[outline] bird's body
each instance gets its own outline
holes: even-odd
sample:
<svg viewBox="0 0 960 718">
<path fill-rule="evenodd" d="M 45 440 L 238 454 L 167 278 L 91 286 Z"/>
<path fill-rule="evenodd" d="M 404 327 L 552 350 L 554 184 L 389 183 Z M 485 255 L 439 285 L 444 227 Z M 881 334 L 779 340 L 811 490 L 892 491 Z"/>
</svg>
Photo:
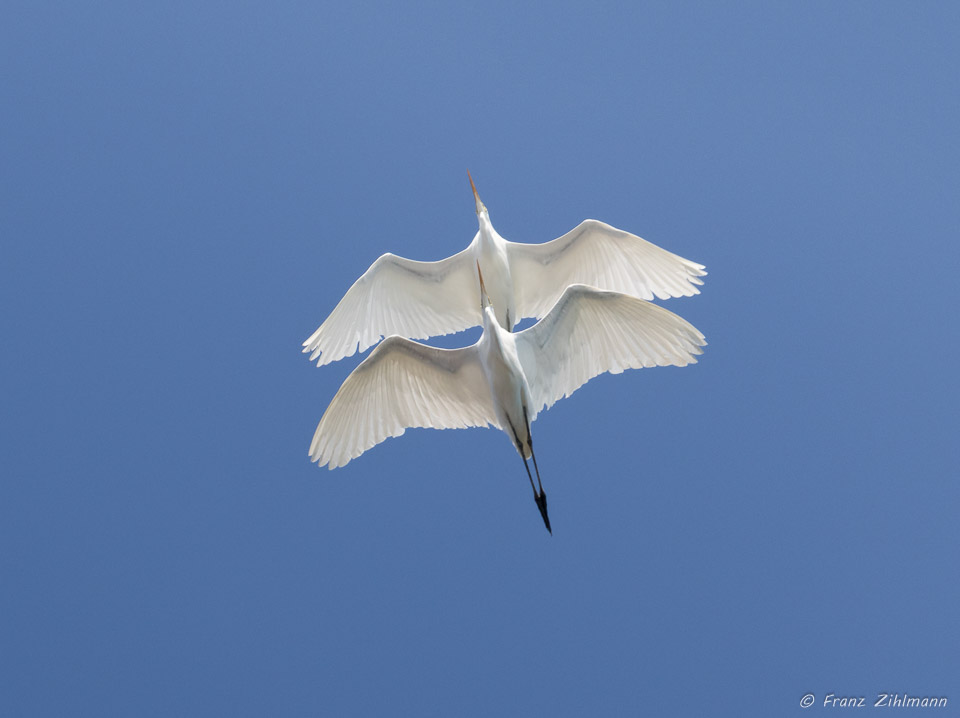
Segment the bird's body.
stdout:
<svg viewBox="0 0 960 718">
<path fill-rule="evenodd" d="M 322 325 L 303 344 L 303 351 L 320 365 L 335 361 L 376 344 L 383 336 L 396 335 L 417 339 L 461 331 L 483 323 L 480 305 L 478 267 L 484 278 L 498 324 L 509 331 L 524 317 L 542 318 L 551 309 L 568 285 L 583 284 L 647 299 L 697 295 L 705 268 L 638 237 L 595 220 L 586 220 L 569 233 L 542 245 L 508 242 L 495 231 L 488 212 L 473 187 L 479 227 L 471 245 L 457 254 L 437 262 L 420 262 L 385 253 L 355 282 Z"/>
<path fill-rule="evenodd" d="M 457 428 L 492 425 L 505 431 L 524 460 L 537 504 L 546 525 L 550 529 L 542 485 L 535 487 L 526 459 L 536 464 L 530 428 L 539 411 L 573 392 L 592 377 L 605 372 L 619 373 L 625 369 L 667 365 L 684 366 L 693 362 L 705 344 L 702 334 L 680 317 L 652 303 L 626 295 L 579 285 L 569 286 L 553 308 L 540 322 L 516 334 L 504 329 L 483 293 L 485 272 L 479 271 L 484 332 L 476 344 L 460 349 L 439 349 L 397 336 L 388 337 L 347 377 L 318 424 L 309 450 L 312 460 L 332 468 L 344 465 L 373 446 L 412 427 Z"/>
<path fill-rule="evenodd" d="M 484 330 L 477 348 L 491 394 L 498 425 L 510 434 L 517 432 L 513 442 L 523 458 L 531 458 L 531 445 L 529 427 L 525 417 L 529 412 L 528 407 L 532 404 L 528 383 L 518 353 L 515 336 L 501 327 L 494 315 L 494 310 L 489 306 L 484 309 Z"/>
</svg>

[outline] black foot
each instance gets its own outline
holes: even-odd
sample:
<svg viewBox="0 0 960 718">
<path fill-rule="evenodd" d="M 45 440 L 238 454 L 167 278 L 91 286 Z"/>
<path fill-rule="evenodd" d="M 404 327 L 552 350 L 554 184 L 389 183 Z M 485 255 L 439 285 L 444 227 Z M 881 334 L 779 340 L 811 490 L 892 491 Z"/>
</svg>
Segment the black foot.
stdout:
<svg viewBox="0 0 960 718">
<path fill-rule="evenodd" d="M 545 492 L 541 492 L 535 499 L 536 502 L 548 532 L 552 535 L 552 531 L 547 509 L 547 502 Z"/>
</svg>

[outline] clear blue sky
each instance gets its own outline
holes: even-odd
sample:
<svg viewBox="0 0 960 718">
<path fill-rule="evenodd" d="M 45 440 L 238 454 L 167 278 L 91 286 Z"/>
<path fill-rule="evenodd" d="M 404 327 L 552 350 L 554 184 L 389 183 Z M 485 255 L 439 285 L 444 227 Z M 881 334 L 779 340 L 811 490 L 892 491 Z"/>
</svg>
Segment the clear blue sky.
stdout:
<svg viewBox="0 0 960 718">
<path fill-rule="evenodd" d="M 960 265 L 960 11 L 955 3 L 865 2 L 580 4 L 11 3 L 0 20 L 0 297 L 3 491 L 0 510 L 0 714 L 24 716 L 388 715 L 459 716 L 816 715 L 825 693 L 943 695 L 960 708 L 957 269 Z M 702 295 L 664 303 L 702 329 L 710 343 L 699 365 L 600 377 L 541 416 L 533 427 L 555 535 L 546 534 L 510 440 L 496 431 L 410 431 L 332 473 L 309 464 L 306 450 L 318 419 L 358 357 L 317 370 L 298 350 L 358 275 L 382 252 L 435 260 L 465 247 L 477 230 L 468 167 L 501 235 L 516 241 L 546 242 L 593 216 L 708 266 Z M 798 707 L 806 692 L 817 695 L 818 708 Z"/>
</svg>

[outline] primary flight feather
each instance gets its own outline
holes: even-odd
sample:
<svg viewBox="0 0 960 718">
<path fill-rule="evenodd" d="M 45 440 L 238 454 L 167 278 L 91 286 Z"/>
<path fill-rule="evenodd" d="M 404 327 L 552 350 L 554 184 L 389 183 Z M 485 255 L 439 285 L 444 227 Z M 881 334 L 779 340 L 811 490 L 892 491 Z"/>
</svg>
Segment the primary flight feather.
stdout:
<svg viewBox="0 0 960 718">
<path fill-rule="evenodd" d="M 490 301 L 498 324 L 509 331 L 524 317 L 541 318 L 553 307 L 567 286 L 579 283 L 647 299 L 698 295 L 705 266 L 680 257 L 637 236 L 590 218 L 560 238 L 541 244 L 513 243 L 502 238 L 492 226 L 487 209 L 481 201 L 470 178 L 480 228 L 468 248 L 437 262 L 418 262 L 388 253 L 381 256 L 350 288 L 323 324 L 303 344 L 303 352 L 322 365 L 364 351 L 389 334 L 418 339 L 461 331 L 484 322 L 478 299 L 479 272 L 483 272 Z"/>
</svg>

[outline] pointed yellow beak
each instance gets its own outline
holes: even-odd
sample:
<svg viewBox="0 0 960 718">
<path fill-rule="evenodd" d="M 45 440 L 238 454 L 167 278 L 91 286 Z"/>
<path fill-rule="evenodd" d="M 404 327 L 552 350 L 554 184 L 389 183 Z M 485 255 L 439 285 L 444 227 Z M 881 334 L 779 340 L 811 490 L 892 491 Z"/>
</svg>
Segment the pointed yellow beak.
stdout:
<svg viewBox="0 0 960 718">
<path fill-rule="evenodd" d="M 469 171 L 468 169 L 468 176 L 475 200 L 476 206 L 476 212 L 478 215 L 482 212 L 487 211 L 485 206 L 480 199 Z"/>
</svg>

